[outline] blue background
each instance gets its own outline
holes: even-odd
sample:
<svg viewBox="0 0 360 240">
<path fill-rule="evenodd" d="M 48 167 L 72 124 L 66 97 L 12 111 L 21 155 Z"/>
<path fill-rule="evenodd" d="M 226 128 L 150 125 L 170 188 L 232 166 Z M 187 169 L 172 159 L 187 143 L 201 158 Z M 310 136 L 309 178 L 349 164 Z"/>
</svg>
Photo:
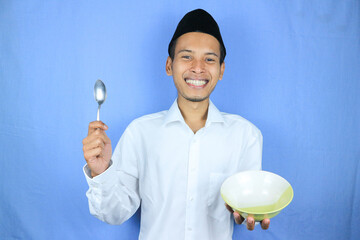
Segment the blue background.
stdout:
<svg viewBox="0 0 360 240">
<path fill-rule="evenodd" d="M 295 193 L 293 202 L 272 220 L 269 231 L 263 231 L 258 227 L 251 233 L 242 226 L 235 228 L 234 239 L 360 239 L 360 146 L 360 4 L 358 0 L 286 1 L 265 0 L 219 1 L 200 0 L 196 1 L 11 1 L 1 0 L 0 5 L 0 82 L 1 86 L 0 119 L 0 239 L 137 239 L 139 228 L 139 213 L 121 226 L 106 225 L 89 214 L 86 195 L 87 185 L 81 169 L 85 163 L 82 150 L 82 140 L 87 134 L 88 123 L 96 118 L 97 105 L 93 97 L 93 86 L 98 77 L 104 81 L 108 90 L 108 98 L 102 108 L 101 118 L 110 127 L 108 134 L 114 146 L 131 120 L 142 115 L 168 109 L 176 97 L 176 90 L 171 78 L 165 75 L 167 47 L 178 22 L 186 12 L 200 7 L 210 12 L 219 23 L 227 50 L 225 74 L 212 95 L 212 100 L 221 111 L 239 114 L 251 121 L 261 129 L 264 137 L 263 169 L 280 174 L 292 184 Z"/>
</svg>

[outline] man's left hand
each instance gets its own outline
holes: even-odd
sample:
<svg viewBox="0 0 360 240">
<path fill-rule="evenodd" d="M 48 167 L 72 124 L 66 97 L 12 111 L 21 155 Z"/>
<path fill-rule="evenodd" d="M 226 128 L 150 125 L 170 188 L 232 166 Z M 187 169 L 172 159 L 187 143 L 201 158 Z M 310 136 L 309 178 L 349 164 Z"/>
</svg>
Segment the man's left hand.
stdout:
<svg viewBox="0 0 360 240">
<path fill-rule="evenodd" d="M 245 219 L 238 213 L 234 211 L 233 210 L 228 204 L 225 204 L 226 208 L 230 211 L 229 212 L 233 214 L 235 222 L 238 224 L 242 224 L 242 223 Z M 255 225 L 255 221 L 253 217 L 249 216 L 248 218 L 247 216 L 247 229 L 251 231 L 254 230 Z M 261 228 L 265 230 L 269 228 L 270 223 L 270 219 L 265 219 L 261 221 L 260 220 Z"/>
</svg>

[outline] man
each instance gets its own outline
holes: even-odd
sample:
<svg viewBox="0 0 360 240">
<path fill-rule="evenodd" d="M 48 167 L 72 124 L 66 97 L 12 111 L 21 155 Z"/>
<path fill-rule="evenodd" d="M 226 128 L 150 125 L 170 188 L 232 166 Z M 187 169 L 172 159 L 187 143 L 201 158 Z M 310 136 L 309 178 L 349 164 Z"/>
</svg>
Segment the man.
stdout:
<svg viewBox="0 0 360 240">
<path fill-rule="evenodd" d="M 145 116 L 135 120 L 128 126 L 116 147 L 113 154 L 110 140 L 105 133 L 108 128 L 104 123 L 97 121 L 90 123 L 88 135 L 83 141 L 84 154 L 87 164 L 84 169 L 89 186 L 88 195 L 90 212 L 103 221 L 113 224 L 121 224 L 133 215 L 141 204 L 141 225 L 139 239 L 219 239 L 224 240 L 232 238 L 233 228 L 231 213 L 238 224 L 244 221 L 240 215 L 224 204 L 219 192 L 222 182 L 229 176 L 244 170 L 261 169 L 262 136 L 259 130 L 251 123 L 239 116 L 220 112 L 208 98 L 218 82 L 222 78 L 225 68 L 224 60 L 226 52 L 217 23 L 206 11 L 198 9 L 186 14 L 179 23 L 169 46 L 169 56 L 166 62 L 166 74 L 172 76 L 179 96 L 169 110 Z M 250 230 L 254 229 L 254 218 L 248 217 L 246 227 Z M 262 228 L 267 229 L 270 223 L 269 218 L 261 222 Z"/>
</svg>

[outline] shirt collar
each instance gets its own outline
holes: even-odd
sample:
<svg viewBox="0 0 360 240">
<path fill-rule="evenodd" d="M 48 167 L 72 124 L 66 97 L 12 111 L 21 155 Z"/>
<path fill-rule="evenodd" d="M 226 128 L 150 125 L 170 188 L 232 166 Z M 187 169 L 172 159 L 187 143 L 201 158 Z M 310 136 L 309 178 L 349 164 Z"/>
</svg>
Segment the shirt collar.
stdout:
<svg viewBox="0 0 360 240">
<path fill-rule="evenodd" d="M 165 117 L 164 121 L 164 125 L 165 125 L 171 122 L 177 122 L 175 121 L 185 122 L 180 111 L 177 103 L 177 99 L 176 98 L 174 102 L 168 111 Z"/>
<path fill-rule="evenodd" d="M 209 104 L 208 116 L 207 118 L 206 125 L 210 124 L 211 123 L 219 122 L 221 123 L 225 123 L 225 120 L 222 114 L 221 113 L 212 102 L 210 99 Z"/>
<path fill-rule="evenodd" d="M 176 98 L 174 102 L 168 111 L 165 117 L 164 121 L 164 125 L 169 124 L 167 123 L 179 121 L 185 123 L 185 122 L 179 108 L 177 103 L 177 99 Z M 224 118 L 221 113 L 212 102 L 213 101 L 209 100 L 209 104 L 208 115 L 206 123 L 206 127 L 207 126 L 212 123 L 218 122 L 222 123 L 226 123 L 225 122 Z"/>
</svg>

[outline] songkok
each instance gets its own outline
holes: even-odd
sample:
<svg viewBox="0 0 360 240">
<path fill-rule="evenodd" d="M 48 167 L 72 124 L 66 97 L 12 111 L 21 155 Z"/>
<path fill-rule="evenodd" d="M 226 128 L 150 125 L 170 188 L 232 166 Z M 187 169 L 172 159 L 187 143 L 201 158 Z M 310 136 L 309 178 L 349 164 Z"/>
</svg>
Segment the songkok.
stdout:
<svg viewBox="0 0 360 240">
<path fill-rule="evenodd" d="M 218 40 L 224 51 L 224 59 L 226 54 L 226 50 L 222 39 L 218 25 L 214 19 L 209 13 L 202 9 L 197 9 L 187 13 L 181 20 L 178 25 L 172 38 L 169 44 L 168 49 L 169 56 L 171 55 L 170 52 L 173 45 L 177 38 L 186 33 L 191 32 L 200 32 L 212 35 L 214 37 Z"/>
</svg>

